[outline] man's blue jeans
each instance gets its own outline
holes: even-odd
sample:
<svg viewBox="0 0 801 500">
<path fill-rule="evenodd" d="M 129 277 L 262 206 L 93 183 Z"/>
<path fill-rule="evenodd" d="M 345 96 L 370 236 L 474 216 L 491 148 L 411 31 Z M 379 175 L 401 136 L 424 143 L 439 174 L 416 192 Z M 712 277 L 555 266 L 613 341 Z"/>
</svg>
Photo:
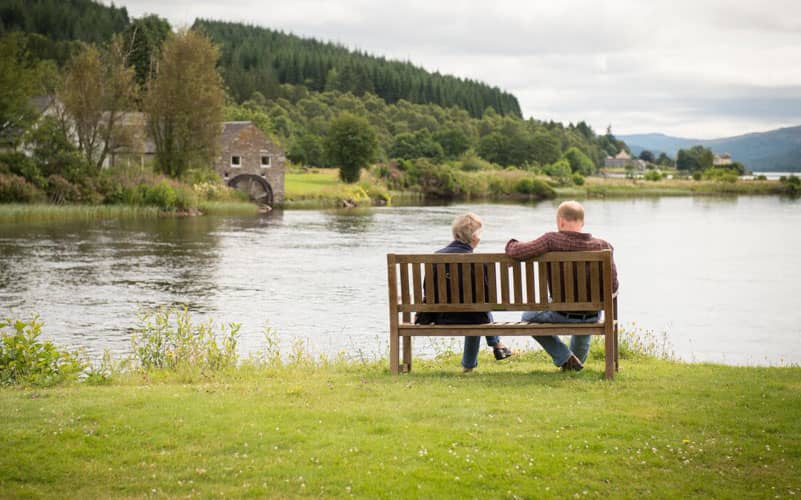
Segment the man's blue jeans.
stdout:
<svg viewBox="0 0 801 500">
<path fill-rule="evenodd" d="M 544 349 L 552 358 L 555 366 L 562 366 L 570 357 L 571 353 L 575 355 L 584 364 L 588 355 L 591 339 L 591 335 L 572 335 L 570 343 L 570 347 L 566 346 L 558 336 L 532 336 Z M 597 322 L 599 318 L 597 314 L 584 319 L 574 318 L 570 318 L 559 312 L 555 311 L 527 311 L 523 313 L 521 320 L 525 322 L 548 323 L 580 323 Z"/>
<path fill-rule="evenodd" d="M 475 368 L 478 363 L 478 356 L 481 336 L 469 336 L 465 338 L 462 365 L 465 368 Z M 493 347 L 500 342 L 500 338 L 497 336 L 487 336 L 486 341 L 488 346 Z"/>
</svg>

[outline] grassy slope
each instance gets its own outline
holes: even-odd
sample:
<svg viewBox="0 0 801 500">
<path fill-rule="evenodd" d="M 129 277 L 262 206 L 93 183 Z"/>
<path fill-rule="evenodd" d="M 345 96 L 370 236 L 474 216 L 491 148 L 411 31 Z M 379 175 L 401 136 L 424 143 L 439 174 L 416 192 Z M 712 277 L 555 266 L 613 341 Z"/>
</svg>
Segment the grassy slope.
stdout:
<svg viewBox="0 0 801 500">
<path fill-rule="evenodd" d="M 558 373 L 536 353 L 529 353 L 500 364 L 483 357 L 479 373 L 459 374 L 457 358 L 417 363 L 414 373 L 392 378 L 381 365 L 335 363 L 313 367 L 243 368 L 206 382 L 189 384 L 135 380 L 120 381 L 110 386 L 71 386 L 53 389 L 0 389 L 0 496 L 94 497 L 167 495 L 242 496 L 474 497 L 638 496 L 651 493 L 663 497 L 767 497 L 801 495 L 801 374 L 800 368 L 748 368 L 679 364 L 649 359 L 625 360 L 615 382 L 602 381 L 602 362 L 594 359 L 580 375 Z"/>
</svg>

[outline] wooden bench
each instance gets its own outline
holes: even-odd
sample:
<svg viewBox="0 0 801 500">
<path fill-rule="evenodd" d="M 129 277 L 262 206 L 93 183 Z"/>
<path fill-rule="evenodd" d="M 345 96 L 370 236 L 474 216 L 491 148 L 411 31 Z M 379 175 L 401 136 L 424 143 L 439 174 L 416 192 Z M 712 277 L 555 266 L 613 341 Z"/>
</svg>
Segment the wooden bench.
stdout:
<svg viewBox="0 0 801 500">
<path fill-rule="evenodd" d="M 421 336 L 528 336 L 564 334 L 605 336 L 605 377 L 610 380 L 618 369 L 617 293 L 612 290 L 612 255 L 610 250 L 584 252 L 552 252 L 533 259 L 519 261 L 502 254 L 387 254 L 389 300 L 390 368 L 392 374 L 412 371 L 411 338 Z M 414 325 L 414 312 L 528 311 L 528 310 L 585 311 L 604 311 L 598 322 L 560 324 L 546 323 L 504 322 L 470 325 Z M 458 271 L 454 277 L 450 269 Z"/>
</svg>

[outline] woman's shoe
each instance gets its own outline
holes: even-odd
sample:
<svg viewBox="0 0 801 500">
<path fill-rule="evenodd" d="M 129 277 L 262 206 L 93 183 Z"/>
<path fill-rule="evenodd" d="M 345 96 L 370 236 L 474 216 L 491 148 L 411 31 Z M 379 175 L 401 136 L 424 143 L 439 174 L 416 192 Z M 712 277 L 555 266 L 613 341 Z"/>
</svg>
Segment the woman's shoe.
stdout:
<svg viewBox="0 0 801 500">
<path fill-rule="evenodd" d="M 500 360 L 505 359 L 509 357 L 513 354 L 509 348 L 504 346 L 504 347 L 493 348 L 493 353 L 496 360 Z"/>
</svg>

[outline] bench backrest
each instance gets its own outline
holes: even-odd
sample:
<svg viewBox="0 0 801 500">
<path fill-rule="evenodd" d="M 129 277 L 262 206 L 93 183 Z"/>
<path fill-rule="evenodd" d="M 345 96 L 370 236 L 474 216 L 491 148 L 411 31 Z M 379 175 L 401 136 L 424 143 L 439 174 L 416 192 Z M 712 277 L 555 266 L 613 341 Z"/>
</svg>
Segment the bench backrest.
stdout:
<svg viewBox="0 0 801 500">
<path fill-rule="evenodd" d="M 502 254 L 387 254 L 390 313 L 403 313 L 403 322 L 409 322 L 412 312 L 519 311 L 547 309 L 565 311 L 595 311 L 608 309 L 612 304 L 611 250 L 582 252 L 552 252 L 537 258 L 519 261 Z"/>
</svg>

